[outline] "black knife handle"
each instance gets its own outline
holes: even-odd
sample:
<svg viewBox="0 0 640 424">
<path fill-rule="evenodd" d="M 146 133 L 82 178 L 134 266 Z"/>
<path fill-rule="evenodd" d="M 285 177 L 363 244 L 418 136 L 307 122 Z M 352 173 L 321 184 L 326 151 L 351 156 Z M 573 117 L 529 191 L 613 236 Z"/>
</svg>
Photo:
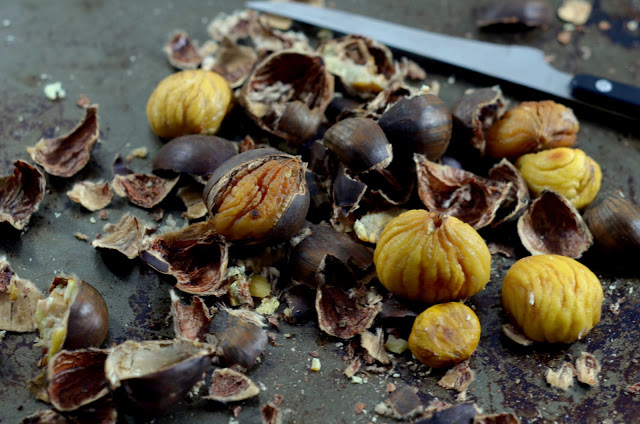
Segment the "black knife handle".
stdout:
<svg viewBox="0 0 640 424">
<path fill-rule="evenodd" d="M 587 74 L 576 74 L 570 82 L 571 92 L 572 96 L 579 100 L 592 105 L 628 116 L 636 119 L 640 119 L 640 87 L 638 87 Z"/>
</svg>

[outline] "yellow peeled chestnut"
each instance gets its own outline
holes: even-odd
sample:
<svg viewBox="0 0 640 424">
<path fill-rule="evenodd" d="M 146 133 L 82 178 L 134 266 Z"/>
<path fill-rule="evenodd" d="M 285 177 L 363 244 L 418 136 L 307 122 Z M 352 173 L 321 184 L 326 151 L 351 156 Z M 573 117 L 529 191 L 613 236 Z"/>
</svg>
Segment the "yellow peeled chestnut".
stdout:
<svg viewBox="0 0 640 424">
<path fill-rule="evenodd" d="M 596 196 L 600 188 L 602 176 L 601 170 L 598 163 L 579 149 L 560 147 L 535 153 L 527 154 L 520 157 L 515 164 L 530 190 L 537 197 L 545 188 L 550 189 L 566 197 L 576 209 L 582 209 L 591 203 Z"/>
<path fill-rule="evenodd" d="M 147 103 L 146 112 L 149 123 L 154 133 L 163 138 L 173 138 L 190 134 L 203 134 L 212 135 L 216 133 L 220 126 L 223 119 L 231 107 L 233 95 L 230 86 L 224 78 L 215 72 L 203 70 L 186 70 L 172 74 L 160 82 L 151 95 Z"/>
<path fill-rule="evenodd" d="M 408 341 L 409 347 L 414 356 L 424 364 L 435 368 L 452 366 L 469 358 L 475 350 L 479 342 L 481 331 L 480 323 L 477 316 L 471 308 L 459 302 L 451 302 L 432 306 L 419 315 L 414 322 Z"/>
<path fill-rule="evenodd" d="M 518 260 L 508 271 L 503 280 L 502 293 L 502 303 L 508 315 L 529 339 L 540 342 L 563 343 L 571 343 L 584 337 L 600 320 L 603 297 L 603 291 L 600 281 L 587 267 L 573 259 L 558 255 L 535 255 Z"/>
<path fill-rule="evenodd" d="M 420 300 L 426 303 L 435 303 L 467 298 L 483 289 L 489 281 L 490 275 L 491 256 L 484 240 L 471 226 L 454 217 L 424 210 L 410 210 L 388 222 L 378 240 L 374 254 L 374 262 L 379 280 L 391 293 L 414 300 Z"/>
</svg>

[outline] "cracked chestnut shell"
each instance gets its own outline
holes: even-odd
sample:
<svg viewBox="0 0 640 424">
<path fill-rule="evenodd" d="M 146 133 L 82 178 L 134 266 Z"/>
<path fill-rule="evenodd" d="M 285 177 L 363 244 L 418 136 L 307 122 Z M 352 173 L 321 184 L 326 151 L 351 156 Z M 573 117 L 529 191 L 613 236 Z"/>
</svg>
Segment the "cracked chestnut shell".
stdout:
<svg viewBox="0 0 640 424">
<path fill-rule="evenodd" d="M 105 365 L 105 373 L 110 389 L 115 392 L 115 399 L 130 409 L 135 415 L 150 416 L 160 415 L 182 400 L 196 383 L 201 380 L 215 352 L 214 347 L 208 344 L 183 340 L 151 341 L 138 342 L 129 340 L 115 347 L 108 355 Z"/>
<path fill-rule="evenodd" d="M 452 133 L 452 116 L 444 102 L 437 96 L 430 94 L 425 94 L 399 101 L 383 114 L 378 123 L 393 146 L 396 156 L 401 156 L 410 161 L 414 152 L 423 154 L 430 160 L 434 161 L 439 159 L 447 149 Z"/>
<path fill-rule="evenodd" d="M 310 197 L 306 184 L 305 175 L 306 165 L 299 157 L 286 154 L 273 149 L 255 149 L 237 155 L 227 161 L 214 172 L 204 190 L 204 198 L 216 231 L 230 241 L 254 244 L 289 239 L 302 227 L 309 207 Z"/>
<path fill-rule="evenodd" d="M 55 278 L 49 291 L 49 296 L 45 299 L 38 301 L 35 316 L 41 343 L 45 348 L 47 355 L 44 359 L 44 363 L 61 349 L 72 350 L 99 346 L 105 340 L 109 325 L 109 316 L 106 304 L 101 294 L 91 285 L 76 277 L 67 276 Z"/>
</svg>

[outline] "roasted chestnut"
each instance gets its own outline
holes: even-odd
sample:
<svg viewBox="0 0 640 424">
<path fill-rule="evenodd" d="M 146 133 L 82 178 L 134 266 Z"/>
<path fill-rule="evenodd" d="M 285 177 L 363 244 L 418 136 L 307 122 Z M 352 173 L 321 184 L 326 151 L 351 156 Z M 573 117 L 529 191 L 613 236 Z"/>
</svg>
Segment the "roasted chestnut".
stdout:
<svg viewBox="0 0 640 424">
<path fill-rule="evenodd" d="M 137 342 L 129 340 L 113 348 L 106 359 L 105 372 L 110 389 L 114 391 L 114 398 L 136 415 L 147 416 L 159 416 L 184 398 L 195 384 L 202 379 L 215 351 L 214 346 L 198 342 L 179 340 Z"/>
<path fill-rule="evenodd" d="M 37 323 L 40 340 L 37 345 L 44 346 L 45 356 L 43 363 L 47 363 L 48 359 L 62 349 L 69 350 L 100 346 L 106 337 L 109 325 L 109 316 L 106 304 L 101 294 L 92 286 L 79 278 L 71 276 L 55 277 L 49 291 L 49 296 L 45 299 L 38 301 L 35 317 Z"/>
<path fill-rule="evenodd" d="M 193 134 L 175 138 L 163 146 L 158 152 L 153 159 L 152 165 L 154 171 L 170 171 L 181 172 L 198 176 L 203 176 L 211 174 L 225 161 L 238 153 L 238 145 L 221 137 L 205 135 Z"/>
<path fill-rule="evenodd" d="M 393 146 L 395 157 L 404 157 L 405 161 L 410 161 L 414 153 L 419 153 L 424 155 L 430 160 L 434 161 L 439 159 L 447 149 L 452 133 L 452 116 L 444 102 L 437 96 L 430 94 L 425 94 L 404 99 L 399 101 L 383 114 L 378 123 Z"/>
<path fill-rule="evenodd" d="M 225 365 L 230 366 L 239 365 L 246 369 L 251 368 L 256 362 L 258 358 L 262 353 L 268 341 L 267 334 L 264 328 L 265 324 L 264 318 L 260 315 L 253 311 L 240 309 L 236 310 L 224 308 L 214 319 L 211 323 L 210 330 L 217 339 L 217 354 Z"/>
<path fill-rule="evenodd" d="M 240 154 L 227 161 L 214 172 L 204 190 L 204 198 L 216 231 L 230 241 L 254 244 L 289 239 L 301 228 L 309 207 L 310 198 L 305 179 L 306 164 L 298 157 L 289 155 L 272 149 L 255 149 Z"/>
<path fill-rule="evenodd" d="M 365 118 L 347 118 L 335 124 L 327 130 L 323 139 L 324 143 L 344 165 L 354 172 L 360 173 L 376 169 L 382 169 L 387 167 L 393 158 L 392 147 L 381 128 L 375 121 Z"/>
<path fill-rule="evenodd" d="M 621 191 L 601 193 L 584 212 L 584 218 L 598 245 L 608 251 L 629 254 L 640 251 L 640 210 L 626 198 Z"/>
</svg>

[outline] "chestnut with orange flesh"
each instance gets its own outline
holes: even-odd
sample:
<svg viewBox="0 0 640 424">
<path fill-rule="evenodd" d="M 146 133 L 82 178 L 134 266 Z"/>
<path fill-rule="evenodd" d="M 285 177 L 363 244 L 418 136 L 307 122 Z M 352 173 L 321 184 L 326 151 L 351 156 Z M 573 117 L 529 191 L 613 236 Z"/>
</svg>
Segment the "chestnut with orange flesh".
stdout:
<svg viewBox="0 0 640 424">
<path fill-rule="evenodd" d="M 204 191 L 205 202 L 211 215 L 211 219 L 216 231 L 228 240 L 248 244 L 256 244 L 287 239 L 291 237 L 301 228 L 309 208 L 310 198 L 306 185 L 305 174 L 306 165 L 297 157 L 278 152 L 271 149 L 256 149 L 237 155 L 224 164 L 213 174 Z"/>
<path fill-rule="evenodd" d="M 161 415 L 183 399 L 195 384 L 202 379 L 215 351 L 214 347 L 203 343 L 177 340 L 144 342 L 127 341 L 117 346 L 109 353 L 105 365 L 105 373 L 110 389 L 115 392 L 113 397 L 134 415 L 148 417 Z"/>
<path fill-rule="evenodd" d="M 390 292 L 409 299 L 432 303 L 468 298 L 485 287 L 490 277 L 491 256 L 487 246 L 482 238 L 473 228 L 454 217 L 424 210 L 411 210 L 400 215 L 389 222 L 379 237 L 374 253 L 374 261 L 379 280 Z"/>
<path fill-rule="evenodd" d="M 106 395 L 108 391 L 106 384 L 104 366 L 109 350 L 87 349 L 85 350 L 69 351 L 63 350 L 54 355 L 48 363 L 47 374 L 47 388 L 50 402 L 59 411 L 73 411 Z"/>
<path fill-rule="evenodd" d="M 45 363 L 55 354 L 62 349 L 69 350 L 100 346 L 106 337 L 109 325 L 109 316 L 106 304 L 101 294 L 91 285 L 75 277 L 56 277 L 51 285 L 49 297 L 38 302 L 35 316 L 41 341 L 37 344 L 45 347 L 46 355 L 43 362 Z"/>
<path fill-rule="evenodd" d="M 537 102 L 523 102 L 518 106 L 506 112 L 500 120 L 493 124 L 488 133 L 486 146 L 489 154 L 494 158 L 513 157 L 546 149 L 561 147 L 572 147 L 576 142 L 576 134 L 579 129 L 579 124 L 572 110 L 558 103 L 549 100 Z"/>
</svg>

